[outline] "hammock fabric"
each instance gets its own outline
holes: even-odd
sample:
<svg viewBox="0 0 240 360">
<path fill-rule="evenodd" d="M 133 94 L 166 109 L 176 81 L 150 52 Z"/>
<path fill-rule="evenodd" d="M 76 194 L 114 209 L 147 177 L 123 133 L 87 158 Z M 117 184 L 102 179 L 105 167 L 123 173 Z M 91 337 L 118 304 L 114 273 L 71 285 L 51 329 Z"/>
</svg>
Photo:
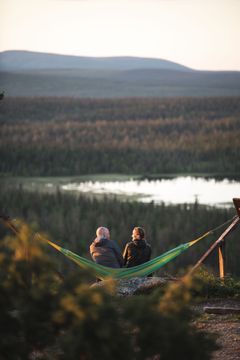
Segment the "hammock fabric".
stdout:
<svg viewBox="0 0 240 360">
<path fill-rule="evenodd" d="M 37 236 L 41 240 L 46 242 L 82 268 L 87 270 L 97 277 L 103 280 L 107 278 L 120 279 L 128 279 L 134 277 L 141 277 L 146 276 L 157 270 L 164 265 L 179 255 L 193 245 L 202 239 L 213 233 L 238 217 L 235 215 L 233 218 L 229 220 L 215 228 L 207 232 L 201 236 L 196 239 L 186 243 L 182 244 L 147 262 L 137 266 L 129 268 L 118 268 L 120 269 L 106 267 L 84 258 L 76 254 L 69 250 L 63 248 L 54 243 L 38 233 L 35 233 L 34 237 Z M 18 236 L 18 230 L 14 225 L 9 217 L 1 214 L 0 213 L 0 217 L 13 232 Z"/>
<path fill-rule="evenodd" d="M 180 245 L 149 261 L 137 266 L 129 268 L 111 268 L 97 264 L 91 261 L 80 256 L 69 250 L 63 248 L 48 240 L 43 238 L 39 233 L 38 236 L 46 241 L 53 247 L 82 268 L 87 270 L 91 272 L 94 276 L 103 280 L 107 278 L 120 279 L 128 279 L 134 277 L 142 277 L 152 273 L 179 255 L 193 245 L 213 232 L 209 231 L 197 239 Z"/>
</svg>

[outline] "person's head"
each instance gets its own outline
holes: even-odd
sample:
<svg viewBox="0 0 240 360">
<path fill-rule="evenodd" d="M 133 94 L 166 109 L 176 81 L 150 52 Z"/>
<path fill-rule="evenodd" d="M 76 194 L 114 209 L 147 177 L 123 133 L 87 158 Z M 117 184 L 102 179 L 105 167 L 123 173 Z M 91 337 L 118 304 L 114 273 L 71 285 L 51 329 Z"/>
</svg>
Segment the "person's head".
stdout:
<svg viewBox="0 0 240 360">
<path fill-rule="evenodd" d="M 96 233 L 97 237 L 101 238 L 105 238 L 110 239 L 110 233 L 108 228 L 104 227 L 99 227 L 96 231 Z"/>
<path fill-rule="evenodd" d="M 135 240 L 140 240 L 145 238 L 145 232 L 143 228 L 139 227 L 135 227 L 133 230 L 132 235 L 132 239 Z"/>
</svg>

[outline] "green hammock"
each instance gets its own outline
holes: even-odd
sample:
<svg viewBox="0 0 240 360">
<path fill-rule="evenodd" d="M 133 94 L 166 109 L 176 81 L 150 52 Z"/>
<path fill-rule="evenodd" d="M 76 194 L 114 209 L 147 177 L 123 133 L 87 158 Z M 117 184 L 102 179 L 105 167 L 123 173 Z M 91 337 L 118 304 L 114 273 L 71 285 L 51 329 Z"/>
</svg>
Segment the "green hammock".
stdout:
<svg viewBox="0 0 240 360">
<path fill-rule="evenodd" d="M 91 273 L 98 278 L 103 279 L 109 278 L 118 279 L 126 279 L 134 277 L 142 277 L 152 273 L 179 255 L 193 245 L 202 239 L 209 235 L 213 233 L 236 218 L 236 215 L 233 218 L 220 225 L 214 229 L 212 229 L 196 239 L 186 243 L 180 245 L 149 261 L 137 266 L 129 268 L 111 268 L 97 264 L 76 254 L 69 250 L 63 248 L 54 243 L 43 236 L 36 232 L 34 236 L 38 236 L 42 240 L 46 242 L 82 268 L 87 270 Z M 13 232 L 18 236 L 18 231 L 8 216 L 4 216 L 0 214 L 0 217 Z"/>
<path fill-rule="evenodd" d="M 197 242 L 209 235 L 212 231 L 208 231 L 208 232 L 196 239 L 186 243 L 180 245 L 151 260 L 140 265 L 129 268 L 110 268 L 93 262 L 80 256 L 69 250 L 65 249 L 46 239 L 44 239 L 46 241 L 52 246 L 68 258 L 74 262 L 82 268 L 87 270 L 91 272 L 94 276 L 103 280 L 107 278 L 120 279 L 126 279 L 134 277 L 142 277 L 152 273 L 179 255 Z M 43 238 L 39 233 L 38 235 L 42 240 Z"/>
</svg>

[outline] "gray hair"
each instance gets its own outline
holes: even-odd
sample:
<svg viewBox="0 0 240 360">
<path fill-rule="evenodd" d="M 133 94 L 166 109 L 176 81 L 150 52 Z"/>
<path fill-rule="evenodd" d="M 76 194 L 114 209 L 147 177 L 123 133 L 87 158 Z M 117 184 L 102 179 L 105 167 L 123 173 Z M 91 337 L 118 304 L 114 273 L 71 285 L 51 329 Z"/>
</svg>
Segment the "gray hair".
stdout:
<svg viewBox="0 0 240 360">
<path fill-rule="evenodd" d="M 110 233 L 108 228 L 104 227 L 99 227 L 96 231 L 96 233 L 97 237 L 101 238 L 105 238 L 110 239 Z"/>
</svg>

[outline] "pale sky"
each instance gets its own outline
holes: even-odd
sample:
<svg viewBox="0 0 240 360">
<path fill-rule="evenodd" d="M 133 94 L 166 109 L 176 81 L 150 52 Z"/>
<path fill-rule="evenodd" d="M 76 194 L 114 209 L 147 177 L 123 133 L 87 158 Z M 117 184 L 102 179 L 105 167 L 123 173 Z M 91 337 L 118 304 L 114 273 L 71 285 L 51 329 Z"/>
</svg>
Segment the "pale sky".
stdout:
<svg viewBox="0 0 240 360">
<path fill-rule="evenodd" d="M 160 58 L 177 62 L 195 69 L 210 70 L 240 70 L 240 0 L 0 0 L 0 51 L 11 50 L 24 50 L 86 56 L 134 56 Z"/>
</svg>

